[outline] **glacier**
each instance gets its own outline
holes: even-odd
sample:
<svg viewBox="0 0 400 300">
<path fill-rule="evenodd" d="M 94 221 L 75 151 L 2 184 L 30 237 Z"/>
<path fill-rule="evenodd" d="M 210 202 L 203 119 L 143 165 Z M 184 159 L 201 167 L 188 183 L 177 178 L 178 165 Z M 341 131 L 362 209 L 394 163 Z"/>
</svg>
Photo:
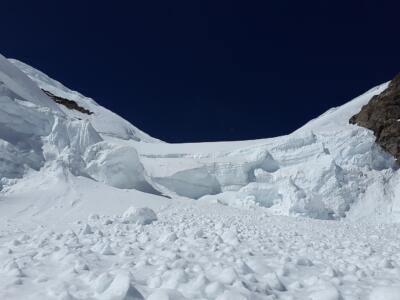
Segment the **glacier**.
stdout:
<svg viewBox="0 0 400 300">
<path fill-rule="evenodd" d="M 0 299 L 291 299 L 399 299 L 400 289 L 399 223 L 400 219 L 400 180 L 397 161 L 377 145 L 372 131 L 348 123 L 350 118 L 374 96 L 386 90 L 388 83 L 381 84 L 358 97 L 317 117 L 289 135 L 257 140 L 228 142 L 169 144 L 152 137 L 94 101 L 52 79 L 42 72 L 15 59 L 0 56 Z M 50 94 L 73 102 L 92 113 L 88 114 L 54 102 Z M 139 222 L 131 221 L 145 216 L 151 219 Z"/>
</svg>

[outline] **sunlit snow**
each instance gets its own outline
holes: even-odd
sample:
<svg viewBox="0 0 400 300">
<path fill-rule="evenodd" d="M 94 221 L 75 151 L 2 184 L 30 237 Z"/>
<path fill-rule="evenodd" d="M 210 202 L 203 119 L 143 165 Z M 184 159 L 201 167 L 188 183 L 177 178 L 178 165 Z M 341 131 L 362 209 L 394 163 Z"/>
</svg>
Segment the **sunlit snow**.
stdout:
<svg viewBox="0 0 400 300">
<path fill-rule="evenodd" d="M 0 56 L 0 299 L 93 299 L 116 300 L 149 299 L 207 299 L 230 300 L 236 299 L 387 300 L 400 300 L 400 179 L 395 160 L 375 144 L 372 132 L 347 122 L 374 95 L 383 91 L 388 84 L 383 84 L 340 107 L 334 108 L 287 136 L 250 141 L 190 144 L 168 144 L 151 137 L 100 105 L 23 63 Z M 88 115 L 57 105 L 41 89 L 63 98 L 72 100 L 94 114 Z"/>
</svg>

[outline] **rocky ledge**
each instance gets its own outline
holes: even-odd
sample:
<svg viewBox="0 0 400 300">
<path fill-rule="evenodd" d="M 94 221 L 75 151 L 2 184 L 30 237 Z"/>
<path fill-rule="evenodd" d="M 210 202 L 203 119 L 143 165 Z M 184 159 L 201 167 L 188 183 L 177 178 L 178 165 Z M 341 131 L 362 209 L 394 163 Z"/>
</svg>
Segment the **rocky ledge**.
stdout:
<svg viewBox="0 0 400 300">
<path fill-rule="evenodd" d="M 355 124 L 372 130 L 376 138 L 376 142 L 386 151 L 394 156 L 399 162 L 400 156 L 400 74 L 398 74 L 390 83 L 387 88 L 382 93 L 371 98 L 368 104 L 364 105 L 359 113 L 351 117 L 349 121 L 351 124 Z"/>
<path fill-rule="evenodd" d="M 78 105 L 75 101 L 60 97 L 61 96 L 57 96 L 50 92 L 46 90 L 42 89 L 43 92 L 54 101 L 57 103 L 62 105 L 68 108 L 69 109 L 78 111 L 85 114 L 90 115 L 94 113 Z"/>
</svg>

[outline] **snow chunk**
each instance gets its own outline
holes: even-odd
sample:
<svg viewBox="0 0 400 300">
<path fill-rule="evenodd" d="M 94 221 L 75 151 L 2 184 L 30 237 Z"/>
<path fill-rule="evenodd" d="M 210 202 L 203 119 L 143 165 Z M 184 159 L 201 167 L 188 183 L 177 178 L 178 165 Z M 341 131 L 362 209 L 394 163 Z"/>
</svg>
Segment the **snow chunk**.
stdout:
<svg viewBox="0 0 400 300">
<path fill-rule="evenodd" d="M 86 235 L 87 234 L 92 234 L 93 232 L 91 226 L 89 224 L 85 224 L 84 228 L 83 228 L 81 233 Z"/>
<path fill-rule="evenodd" d="M 107 243 L 108 244 L 104 245 L 103 249 L 101 250 L 101 254 L 106 255 L 112 255 L 115 253 L 112 250 L 111 246 Z"/>
<path fill-rule="evenodd" d="M 217 300 L 244 300 L 248 299 L 248 298 L 237 292 L 225 290 L 223 294 L 219 295 L 216 299 Z"/>
<path fill-rule="evenodd" d="M 265 279 L 269 287 L 274 290 L 282 291 L 286 291 L 286 288 L 283 284 L 279 278 L 276 273 L 269 273 L 265 275 L 264 275 L 263 279 Z"/>
<path fill-rule="evenodd" d="M 300 266 L 312 266 L 313 264 L 311 260 L 305 257 L 300 257 L 296 260 L 296 264 Z"/>
<path fill-rule="evenodd" d="M 154 193 L 155 191 L 145 179 L 145 172 L 140 160 L 137 152 L 133 147 L 123 146 L 107 142 L 101 142 L 94 145 L 86 151 L 85 159 L 87 166 L 87 170 L 88 174 L 97 180 L 118 188 L 125 189 L 136 189 L 145 192 Z"/>
<path fill-rule="evenodd" d="M 148 296 L 147 300 L 185 300 L 186 298 L 180 293 L 178 291 L 166 289 L 158 289 L 150 295 Z"/>
<path fill-rule="evenodd" d="M 130 207 L 123 215 L 122 219 L 124 223 L 134 223 L 138 224 L 143 225 L 151 224 L 152 222 L 157 220 L 157 216 L 155 212 L 151 209 L 147 207 L 138 208 L 134 207 Z"/>
<path fill-rule="evenodd" d="M 219 183 L 214 175 L 213 175 L 204 167 L 199 168 L 187 170 L 178 172 L 168 177 L 153 178 L 154 181 L 179 195 L 195 199 L 197 199 L 204 195 L 217 194 L 221 192 L 221 189 Z"/>
<path fill-rule="evenodd" d="M 309 295 L 309 299 L 312 300 L 338 300 L 342 299 L 340 294 L 338 290 L 333 286 L 327 286 L 320 290 L 313 292 Z M 374 298 L 372 299 L 377 300 L 379 300 L 380 299 Z M 385 300 L 390 300 L 386 298 L 385 298 Z"/>
<path fill-rule="evenodd" d="M 238 276 L 234 268 L 230 267 L 229 268 L 225 268 L 225 269 L 221 271 L 218 277 L 219 282 L 223 283 L 224 284 L 232 284 L 238 277 Z"/>
<path fill-rule="evenodd" d="M 384 286 L 380 287 L 376 287 L 374 288 L 369 296 L 369 300 L 399 300 L 400 298 L 400 286 Z"/>
<path fill-rule="evenodd" d="M 103 300 L 143 300 L 144 298 L 137 289 L 132 286 L 130 282 L 130 277 L 128 273 L 118 273 L 115 277 L 111 284 L 105 291 L 105 292 L 99 295 L 98 299 Z"/>
<path fill-rule="evenodd" d="M 234 245 L 238 245 L 240 243 L 237 237 L 237 234 L 231 230 L 224 232 L 221 237 L 223 241 L 227 244 Z"/>
<path fill-rule="evenodd" d="M 162 243 L 170 243 L 176 241 L 178 238 L 176 234 L 177 233 L 171 232 L 170 233 L 166 233 L 161 236 L 160 235 L 159 242 Z"/>
</svg>

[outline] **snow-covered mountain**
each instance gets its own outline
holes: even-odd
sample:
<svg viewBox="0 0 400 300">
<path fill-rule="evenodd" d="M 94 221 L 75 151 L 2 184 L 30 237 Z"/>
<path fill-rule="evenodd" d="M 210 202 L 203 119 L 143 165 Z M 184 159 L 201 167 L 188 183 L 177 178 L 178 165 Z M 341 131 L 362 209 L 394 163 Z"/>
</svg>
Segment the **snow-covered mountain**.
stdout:
<svg viewBox="0 0 400 300">
<path fill-rule="evenodd" d="M 299 215 L 324 219 L 350 217 L 380 217 L 396 219 L 400 211 L 397 190 L 398 177 L 394 159 L 375 144 L 373 134 L 364 128 L 348 124 L 349 120 L 373 95 L 381 93 L 388 85 L 384 84 L 371 90 L 341 107 L 332 109 L 288 136 L 252 141 L 192 144 L 168 144 L 152 138 L 118 116 L 99 105 L 95 101 L 69 89 L 41 72 L 16 60 L 7 60 L 1 57 L 1 134 L 1 181 L 5 198 L 24 190 L 28 178 L 34 182 L 56 173 L 61 173 L 73 180 L 90 180 L 106 188 L 133 189 L 171 197 L 197 199 L 201 202 L 215 202 L 244 208 L 260 206 L 275 214 L 286 215 Z M 75 102 L 78 107 L 85 109 L 86 113 L 54 102 L 51 97 Z M 81 200 L 85 203 L 85 194 Z"/>
<path fill-rule="evenodd" d="M 396 160 L 377 145 L 372 131 L 348 122 L 374 96 L 383 92 L 389 84 L 379 85 L 340 107 L 333 108 L 287 136 L 249 141 L 185 144 L 168 144 L 151 137 L 94 101 L 66 87 L 39 71 L 21 62 L 0 56 L 0 243 L 0 258 L 8 263 L 0 268 L 5 276 L 0 285 L 6 287 L 0 294 L 1 299 L 21 299 L 30 293 L 34 299 L 143 299 L 144 295 L 150 299 L 261 299 L 350 299 L 346 295 L 365 295 L 366 291 L 355 291 L 350 279 L 341 279 L 343 286 L 336 280 L 353 266 L 355 276 L 368 287 L 372 281 L 363 279 L 374 265 L 361 267 L 361 252 L 368 257 L 386 244 L 378 238 L 384 228 L 393 237 L 400 228 L 395 224 L 381 225 L 400 221 L 400 179 Z M 44 261 L 45 256 L 77 264 L 53 283 L 58 285 L 47 292 L 39 291 L 39 286 L 51 279 L 31 278 L 42 272 L 40 264 L 57 272 L 52 260 Z M 326 243 L 319 230 L 325 226 L 331 238 L 343 237 L 343 242 L 355 243 L 358 257 L 351 262 L 346 255 L 333 254 L 327 258 L 306 258 L 323 254 L 322 247 L 336 252 L 344 245 L 338 241 Z M 398 245 L 392 244 L 392 248 L 382 254 L 383 267 L 400 271 Z M 328 278 L 321 289 L 312 289 L 319 280 L 299 281 L 303 272 L 322 272 L 328 265 Z M 373 222 L 378 225 L 367 230 L 354 223 L 340 227 L 341 222 L 315 221 L 301 217 L 330 220 Z M 119 248 L 123 257 L 138 256 L 132 271 L 127 260 L 110 260 L 101 255 L 114 255 Z M 148 226 L 129 224 L 139 216 L 145 225 L 148 217 L 160 220 Z M 270 245 L 274 260 L 267 263 L 260 258 L 266 253 L 264 245 Z M 152 208 L 156 214 L 129 210 L 121 216 L 131 206 Z M 75 230 L 58 237 L 46 229 L 62 231 L 68 228 Z M 304 239 L 281 235 L 284 230 L 304 235 Z M 25 276 L 29 283 L 21 292 L 11 287 L 22 283 Z M 308 252 L 305 245 L 316 239 L 323 241 Z M 46 249 L 24 261 L 35 246 Z M 371 291 L 377 298 L 384 293 L 393 294 L 393 289 Z M 341 259 L 344 263 L 335 269 L 331 265 L 330 259 Z M 386 272 L 370 274 L 374 279 L 386 276 Z M 379 240 L 369 241 L 369 232 L 373 232 Z M 166 254 L 165 245 L 176 250 Z M 68 282 L 67 288 L 59 286 L 60 282 Z M 31 271 L 22 271 L 25 266 L 31 266 Z M 54 254 L 56 248 L 67 252 Z M 89 218 L 90 225 L 80 225 Z M 286 247 L 278 248 L 279 243 L 286 243 Z M 278 255 L 283 264 L 276 264 Z M 157 269 L 156 277 L 149 276 Z M 121 238 L 132 235 L 132 240 Z M 34 268 L 33 260 L 40 265 Z M 116 272 L 119 267 L 125 272 Z M 80 230 L 81 236 L 74 234 Z"/>
</svg>

